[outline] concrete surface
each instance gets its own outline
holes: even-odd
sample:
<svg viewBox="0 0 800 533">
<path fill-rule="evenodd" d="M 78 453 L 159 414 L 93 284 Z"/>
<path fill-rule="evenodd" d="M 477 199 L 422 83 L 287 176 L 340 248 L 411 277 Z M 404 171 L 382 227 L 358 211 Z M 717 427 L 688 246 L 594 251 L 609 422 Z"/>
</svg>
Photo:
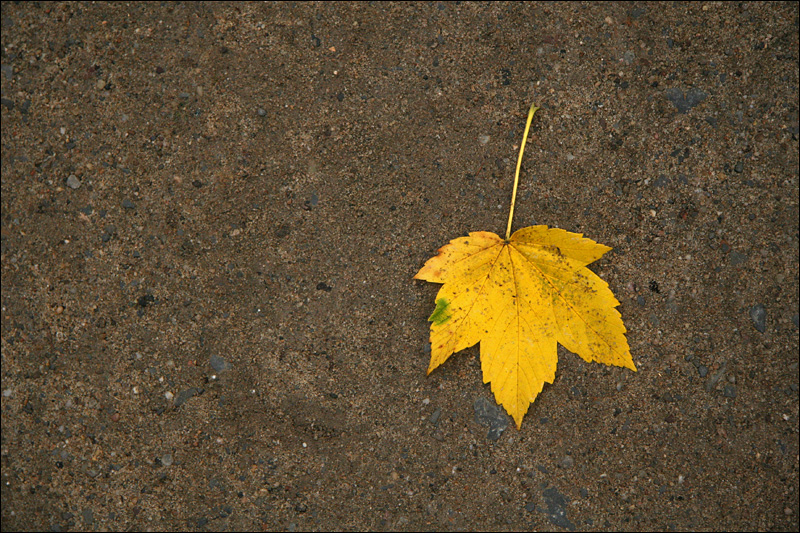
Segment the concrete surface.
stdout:
<svg viewBox="0 0 800 533">
<path fill-rule="evenodd" d="M 2 3 L 2 530 L 52 530 L 459 530 L 798 530 L 798 10 L 797 3 L 421 4 Z M 476 347 L 454 357 L 428 378 L 428 322 L 437 286 L 410 279 L 439 246 L 472 230 L 504 232 L 515 159 L 530 102 L 539 104 L 523 169 L 514 227 L 540 223 L 580 232 L 615 249 L 592 267 L 617 294 L 638 372 L 587 364 L 562 348 L 556 382 L 544 388 L 519 431 L 507 426 L 481 376 Z"/>
</svg>

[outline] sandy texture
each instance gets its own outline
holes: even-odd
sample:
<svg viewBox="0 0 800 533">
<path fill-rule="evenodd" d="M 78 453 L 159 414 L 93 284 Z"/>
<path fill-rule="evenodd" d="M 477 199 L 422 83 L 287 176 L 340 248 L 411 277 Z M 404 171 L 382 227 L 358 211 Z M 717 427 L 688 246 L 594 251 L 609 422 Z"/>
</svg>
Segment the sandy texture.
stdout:
<svg viewBox="0 0 800 533">
<path fill-rule="evenodd" d="M 796 3 L 542 4 L 94 4 L 2 3 L 2 529 L 36 530 L 578 529 L 595 530 L 678 529 L 796 530 L 798 526 L 798 8 Z M 545 387 L 517 432 L 481 381 L 477 346 L 454 357 L 428 378 L 428 322 L 438 286 L 410 279 L 439 246 L 470 231 L 504 232 L 516 155 L 530 102 L 539 104 L 522 173 L 514 228 L 539 223 L 579 232 L 615 249 L 592 266 L 617 295 L 638 372 L 587 364 L 560 348 L 556 382 Z"/>
</svg>

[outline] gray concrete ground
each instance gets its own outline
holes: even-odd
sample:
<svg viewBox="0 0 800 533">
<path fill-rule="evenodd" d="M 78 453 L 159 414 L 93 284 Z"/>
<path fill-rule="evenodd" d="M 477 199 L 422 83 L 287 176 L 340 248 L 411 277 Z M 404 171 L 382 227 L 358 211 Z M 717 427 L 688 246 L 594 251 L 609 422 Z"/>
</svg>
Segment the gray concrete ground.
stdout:
<svg viewBox="0 0 800 533">
<path fill-rule="evenodd" d="M 2 529 L 87 530 L 399 529 L 798 530 L 798 8 L 796 3 L 303 4 L 2 3 Z M 524 161 L 515 228 L 538 223 L 580 232 L 615 249 L 593 266 L 619 298 L 638 372 L 587 364 L 561 348 L 556 382 L 544 389 L 517 432 L 481 381 L 477 346 L 455 356 L 428 378 L 428 322 L 437 287 L 410 279 L 439 246 L 470 231 L 504 232 L 516 155 L 530 102 L 540 104 Z"/>
</svg>

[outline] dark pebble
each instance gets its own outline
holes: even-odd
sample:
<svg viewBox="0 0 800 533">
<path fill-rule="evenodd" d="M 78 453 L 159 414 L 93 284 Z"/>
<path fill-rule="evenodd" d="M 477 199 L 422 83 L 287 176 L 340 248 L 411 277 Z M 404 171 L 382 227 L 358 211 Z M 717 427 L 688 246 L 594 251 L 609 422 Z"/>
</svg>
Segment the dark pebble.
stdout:
<svg viewBox="0 0 800 533">
<path fill-rule="evenodd" d="M 740 161 L 739 163 L 738 161 L 734 167 L 734 171 L 737 173 L 742 173 L 743 171 L 743 163 Z"/>
<path fill-rule="evenodd" d="M 126 198 L 127 199 L 123 199 L 122 204 L 123 208 L 128 209 L 134 209 L 135 205 L 131 200 Z"/>
<path fill-rule="evenodd" d="M 546 513 L 550 522 L 554 525 L 564 528 L 570 531 L 574 531 L 575 527 L 568 519 L 566 515 L 568 507 L 568 502 L 566 497 L 559 493 L 555 487 L 551 487 L 543 491 L 544 502 L 547 507 Z"/>
<path fill-rule="evenodd" d="M 652 186 L 658 188 L 663 188 L 669 185 L 671 180 L 670 180 L 669 176 L 661 175 L 652 183 Z"/>
<path fill-rule="evenodd" d="M 709 369 L 704 365 L 700 365 L 697 369 L 699 374 L 701 378 L 705 378 L 707 376 Z"/>
<path fill-rule="evenodd" d="M 496 404 L 483 397 L 479 397 L 474 403 L 474 418 L 477 423 L 489 427 L 487 438 L 493 441 L 498 440 L 509 424 L 509 418 Z"/>
<path fill-rule="evenodd" d="M 150 294 L 145 294 L 137 299 L 137 305 L 142 308 L 144 308 L 151 304 L 155 303 L 155 297 Z"/>
<path fill-rule="evenodd" d="M 736 396 L 736 388 L 733 384 L 729 384 L 724 386 L 723 395 L 728 398 L 735 398 Z"/>
<path fill-rule="evenodd" d="M 266 110 L 262 108 L 258 108 L 257 113 L 260 117 L 263 117 L 267 115 L 267 114 Z"/>
<path fill-rule="evenodd" d="M 12 100 L 4 98 L 0 98 L 0 104 L 5 107 L 9 110 L 13 110 L 15 106 L 15 102 Z"/>
<path fill-rule="evenodd" d="M 759 332 L 764 333 L 766 328 L 766 310 L 764 304 L 757 304 L 750 309 L 749 313 L 755 327 Z"/>
<path fill-rule="evenodd" d="M 295 507 L 296 512 L 301 513 L 305 513 L 307 510 L 308 509 L 306 505 L 302 503 L 298 504 Z"/>
<path fill-rule="evenodd" d="M 324 282 L 321 282 L 317 284 L 316 289 L 318 290 L 322 290 L 326 292 L 330 292 L 332 289 L 332 287 L 328 285 Z"/>
<path fill-rule="evenodd" d="M 193 186 L 197 188 L 201 188 L 203 185 L 203 183 L 199 180 L 194 180 L 192 183 Z"/>
<path fill-rule="evenodd" d="M 746 262 L 748 258 L 748 256 L 744 254 L 737 252 L 732 252 L 729 256 L 729 261 L 732 266 L 736 266 Z"/>
<path fill-rule="evenodd" d="M 698 105 L 707 98 L 708 94 L 699 89 L 695 88 L 690 89 L 685 93 L 677 88 L 670 88 L 665 91 L 665 97 L 675 106 L 679 113 L 686 113 L 692 108 Z"/>
<path fill-rule="evenodd" d="M 279 227 L 276 231 L 275 235 L 279 238 L 283 238 L 287 236 L 291 233 L 291 228 L 289 225 L 285 224 Z"/>
<path fill-rule="evenodd" d="M 638 296 L 637 297 L 637 304 L 643 307 L 646 305 L 646 301 L 644 297 L 640 295 Z"/>
<path fill-rule="evenodd" d="M 232 365 L 222 358 L 216 355 L 211 355 L 210 360 L 210 364 L 216 372 L 220 372 L 231 369 Z"/>
<path fill-rule="evenodd" d="M 179 407 L 187 401 L 198 394 L 202 393 L 203 390 L 193 387 L 180 392 L 174 401 L 174 406 Z"/>
<path fill-rule="evenodd" d="M 437 408 L 431 416 L 430 415 L 429 422 L 433 425 L 437 425 L 439 420 L 441 416 L 442 411 L 441 408 Z"/>
</svg>

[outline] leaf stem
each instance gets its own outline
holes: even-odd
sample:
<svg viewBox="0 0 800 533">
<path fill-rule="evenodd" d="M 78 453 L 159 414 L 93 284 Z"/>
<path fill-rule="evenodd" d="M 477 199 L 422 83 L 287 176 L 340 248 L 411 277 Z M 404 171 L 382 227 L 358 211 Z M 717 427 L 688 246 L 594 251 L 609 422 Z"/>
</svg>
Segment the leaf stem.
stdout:
<svg viewBox="0 0 800 533">
<path fill-rule="evenodd" d="M 510 239 L 511 229 L 514 210 L 520 172 L 522 159 L 531 123 L 535 112 L 541 108 L 536 107 L 534 102 L 531 106 L 529 111 L 517 162 L 513 189 L 509 217 L 505 239 L 507 241 Z"/>
</svg>

